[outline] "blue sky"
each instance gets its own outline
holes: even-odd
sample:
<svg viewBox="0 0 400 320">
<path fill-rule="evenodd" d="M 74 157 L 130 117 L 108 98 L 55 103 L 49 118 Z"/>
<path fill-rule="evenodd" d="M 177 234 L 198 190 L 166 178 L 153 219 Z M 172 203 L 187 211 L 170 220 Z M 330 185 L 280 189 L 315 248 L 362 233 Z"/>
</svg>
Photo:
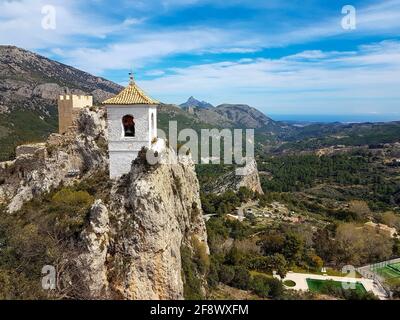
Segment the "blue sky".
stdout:
<svg viewBox="0 0 400 320">
<path fill-rule="evenodd" d="M 268 114 L 373 114 L 389 113 L 400 119 L 400 0 L 348 0 L 256 1 L 246 0 L 168 0 L 126 1 L 90 0 L 86 1 L 68 0 L 30 0 L 8 1 L 0 0 L 0 43 L 16 45 L 125 85 L 132 67 L 139 85 L 155 98 L 167 103 L 181 103 L 191 95 L 214 104 L 227 103 L 245 103 L 258 108 Z M 346 30 L 341 27 L 343 5 L 353 5 L 356 10 L 356 30 Z M 42 7 L 51 4 L 56 10 L 56 29 L 44 30 L 41 24 L 43 18 Z"/>
</svg>

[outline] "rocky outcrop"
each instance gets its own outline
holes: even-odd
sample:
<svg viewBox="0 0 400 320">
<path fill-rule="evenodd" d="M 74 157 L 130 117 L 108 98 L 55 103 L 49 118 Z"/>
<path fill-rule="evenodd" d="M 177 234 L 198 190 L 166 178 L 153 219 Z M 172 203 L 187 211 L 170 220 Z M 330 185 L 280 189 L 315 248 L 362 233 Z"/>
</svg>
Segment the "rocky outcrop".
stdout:
<svg viewBox="0 0 400 320">
<path fill-rule="evenodd" d="M 204 109 L 210 108 L 214 108 L 215 107 L 211 104 L 205 101 L 199 101 L 192 96 L 188 98 L 188 100 L 184 103 L 180 104 L 180 107 L 185 108 L 194 107 Z"/>
<path fill-rule="evenodd" d="M 254 158 L 248 158 L 246 164 L 243 168 L 238 168 L 225 174 L 221 176 L 214 182 L 210 185 L 206 186 L 207 191 L 219 194 L 223 193 L 226 191 L 231 190 L 238 191 L 241 187 L 245 187 L 251 190 L 260 194 L 264 194 L 261 186 L 257 164 Z"/>
<path fill-rule="evenodd" d="M 51 132 L 57 132 L 57 98 L 62 94 L 92 95 L 95 104 L 101 102 L 122 90 L 121 86 L 103 78 L 97 77 L 72 67 L 46 58 L 29 51 L 12 46 L 0 46 L 0 121 L 2 125 L 0 129 L 0 162 L 9 159 L 13 156 L 15 145 L 24 143 L 28 140 L 41 141 L 45 140 Z M 26 122 L 32 123 L 28 137 L 26 133 Z"/>
<path fill-rule="evenodd" d="M 0 46 L 0 75 L 2 79 L 0 86 L 0 102 L 7 102 L 13 107 L 21 107 L 21 102 L 25 99 L 40 98 L 44 100 L 53 100 L 57 99 L 59 94 L 69 93 L 80 94 L 92 94 L 95 101 L 100 101 L 105 95 L 114 94 L 120 91 L 122 87 L 114 83 L 103 78 L 93 76 L 87 73 L 23 49 L 12 46 Z M 35 104 L 31 107 L 35 108 Z"/>
<path fill-rule="evenodd" d="M 150 166 L 144 162 L 136 161 L 130 173 L 115 184 L 111 192 L 111 201 L 106 208 L 97 201 L 92 209 L 90 225 L 82 234 L 86 244 L 86 251 L 83 256 L 86 263 L 91 259 L 90 268 L 85 270 L 84 275 L 91 284 L 93 298 L 103 297 L 129 299 L 184 299 L 183 282 L 181 271 L 181 245 L 192 247 L 193 239 L 208 249 L 205 225 L 202 216 L 198 182 L 192 161 L 188 157 L 177 159 L 175 164 L 171 164 L 170 159 L 176 156 L 171 149 L 165 149 L 160 157 L 164 157 L 160 164 Z"/>
<path fill-rule="evenodd" d="M 184 280 L 182 275 L 181 248 L 189 249 L 195 254 L 199 248 L 208 252 L 206 228 L 203 220 L 199 190 L 199 185 L 192 160 L 187 156 L 178 156 L 160 140 L 153 144 L 158 149 L 159 163 L 150 166 L 141 152 L 132 166 L 130 173 L 115 181 L 108 181 L 106 198 L 99 195 L 92 205 L 86 222 L 75 238 L 68 240 L 68 247 L 75 255 L 66 258 L 70 271 L 64 271 L 60 280 L 62 292 L 73 292 L 72 297 L 89 299 L 184 299 Z M 105 116 L 103 109 L 84 108 L 80 113 L 74 126 L 64 135 L 52 134 L 45 144 L 28 145 L 19 147 L 18 156 L 14 161 L 0 163 L 0 203 L 6 205 L 10 214 L 20 209 L 25 202 L 51 191 L 55 188 L 89 180 L 96 172 L 108 170 L 106 146 L 107 142 Z M 204 277 L 199 271 L 198 277 Z"/>
<path fill-rule="evenodd" d="M 88 290 L 85 296 L 92 297 L 107 297 L 108 287 L 108 282 L 107 275 L 108 271 L 106 267 L 108 250 L 110 242 L 110 215 L 108 210 L 101 200 L 96 200 L 91 209 L 88 225 L 81 235 L 83 251 L 78 260 L 78 265 L 82 276 L 81 280 L 86 285 L 82 286 Z"/>
<path fill-rule="evenodd" d="M 49 191 L 63 183 L 67 185 L 95 171 L 107 169 L 108 165 L 106 150 L 103 142 L 107 140 L 104 132 L 100 128 L 105 128 L 105 111 L 101 109 L 92 111 L 87 108 L 81 111 L 74 129 L 64 135 L 52 134 L 45 144 L 40 143 L 20 146 L 17 149 L 17 155 L 16 160 L 0 163 L 0 204 L 6 204 L 9 212 L 19 211 L 24 202 Z"/>
</svg>

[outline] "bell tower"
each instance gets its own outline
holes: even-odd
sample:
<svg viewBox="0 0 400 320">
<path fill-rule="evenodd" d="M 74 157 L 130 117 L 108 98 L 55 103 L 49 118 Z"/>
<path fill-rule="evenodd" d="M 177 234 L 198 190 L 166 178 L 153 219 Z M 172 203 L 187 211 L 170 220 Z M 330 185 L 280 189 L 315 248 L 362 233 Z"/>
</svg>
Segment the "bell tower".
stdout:
<svg viewBox="0 0 400 320">
<path fill-rule="evenodd" d="M 110 178 L 115 179 L 130 171 L 132 162 L 137 156 L 142 147 L 150 148 L 153 139 L 157 138 L 157 107 L 160 103 L 146 95 L 135 83 L 132 72 L 130 75 L 130 81 L 127 87 L 114 97 L 103 102 L 107 109 L 108 133 L 108 141 L 110 169 Z"/>
</svg>

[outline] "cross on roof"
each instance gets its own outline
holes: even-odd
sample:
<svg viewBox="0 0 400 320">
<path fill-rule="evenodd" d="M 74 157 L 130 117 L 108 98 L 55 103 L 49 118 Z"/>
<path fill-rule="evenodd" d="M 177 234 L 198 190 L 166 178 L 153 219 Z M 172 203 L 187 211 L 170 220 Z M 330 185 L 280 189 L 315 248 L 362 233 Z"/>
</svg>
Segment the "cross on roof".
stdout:
<svg viewBox="0 0 400 320">
<path fill-rule="evenodd" d="M 134 82 L 134 75 L 132 70 L 129 72 L 130 84 L 133 84 Z"/>
</svg>

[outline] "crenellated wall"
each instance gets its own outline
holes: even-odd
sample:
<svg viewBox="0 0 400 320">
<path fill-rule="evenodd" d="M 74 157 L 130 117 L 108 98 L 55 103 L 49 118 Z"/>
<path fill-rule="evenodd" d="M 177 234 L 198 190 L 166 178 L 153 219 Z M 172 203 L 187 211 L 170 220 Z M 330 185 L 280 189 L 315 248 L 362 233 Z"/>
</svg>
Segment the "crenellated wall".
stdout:
<svg viewBox="0 0 400 320">
<path fill-rule="evenodd" d="M 58 99 L 59 128 L 59 133 L 62 134 L 66 132 L 72 125 L 77 116 L 80 110 L 85 107 L 89 107 L 93 106 L 93 96 L 75 95 L 60 95 Z"/>
</svg>

